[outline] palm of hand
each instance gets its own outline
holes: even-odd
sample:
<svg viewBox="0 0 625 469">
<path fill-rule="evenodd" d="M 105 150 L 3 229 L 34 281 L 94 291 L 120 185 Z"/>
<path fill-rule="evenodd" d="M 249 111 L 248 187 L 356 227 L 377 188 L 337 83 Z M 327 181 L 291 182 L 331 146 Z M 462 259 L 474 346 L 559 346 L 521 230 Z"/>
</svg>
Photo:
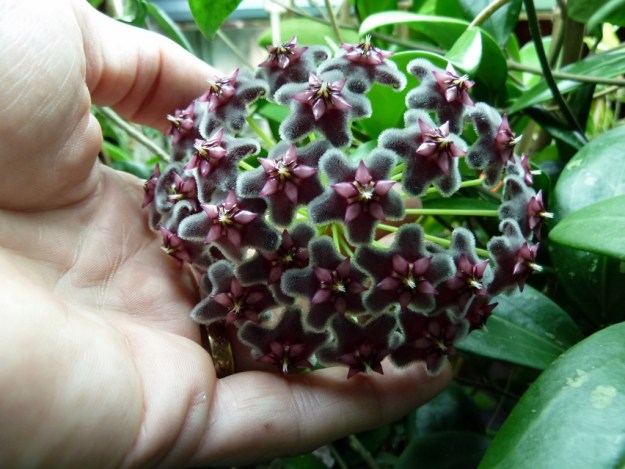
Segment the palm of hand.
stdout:
<svg viewBox="0 0 625 469">
<path fill-rule="evenodd" d="M 16 422 L 0 425 L 0 441 L 8 441 L 6 461 L 19 460 L 26 454 L 35 462 L 60 465 L 90 461 L 113 466 L 146 464 L 179 465 L 207 461 L 253 461 L 275 454 L 303 451 L 343 435 L 403 415 L 408 409 L 434 395 L 448 379 L 447 374 L 428 381 L 422 368 L 403 373 L 390 369 L 385 377 L 344 381 L 344 370 L 325 370 L 292 380 L 251 371 L 217 381 L 210 357 L 199 344 L 199 329 L 187 315 L 197 300 L 194 284 L 160 249 L 160 239 L 150 231 L 140 207 L 143 194 L 139 180 L 96 164 L 102 132 L 89 112 L 90 96 L 99 104 L 112 105 L 125 116 L 158 127 L 162 116 L 200 94 L 210 69 L 159 39 L 123 27 L 97 15 L 78 0 L 64 7 L 40 0 L 0 6 L 0 42 L 8 46 L 0 56 L 0 70 L 9 70 L 4 78 L 14 92 L 0 94 L 0 108 L 13 118 L 0 121 L 0 160 L 6 169 L 0 187 L 0 306 L 3 316 L 0 343 L 8 347 L 0 371 L 0 422 Z M 389 397 L 410 392 L 398 400 Z M 346 418 L 332 421 L 338 412 Z M 30 22 L 38 28 L 22 28 Z"/>
</svg>

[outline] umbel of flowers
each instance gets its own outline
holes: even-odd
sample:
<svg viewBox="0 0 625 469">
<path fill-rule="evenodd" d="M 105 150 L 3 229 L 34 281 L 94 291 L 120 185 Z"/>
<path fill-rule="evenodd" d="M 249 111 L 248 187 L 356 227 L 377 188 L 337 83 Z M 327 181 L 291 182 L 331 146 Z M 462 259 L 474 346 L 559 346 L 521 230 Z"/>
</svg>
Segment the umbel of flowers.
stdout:
<svg viewBox="0 0 625 469">
<path fill-rule="evenodd" d="M 145 186 L 144 206 L 149 206 L 151 227 L 161 232 L 165 252 L 200 276 L 204 296 L 190 314 L 201 324 L 220 322 L 237 329 L 239 338 L 260 362 L 273 365 L 282 373 L 297 373 L 316 366 L 345 365 L 349 376 L 372 371 L 382 373 L 381 361 L 387 358 L 401 367 L 420 361 L 436 374 L 457 343 L 473 330 L 482 328 L 496 305 L 493 296 L 523 288 L 528 275 L 540 269 L 536 261 L 541 222 L 547 216 L 541 192 L 536 193 L 527 156 L 515 154 L 516 137 L 505 117 L 485 103 L 474 103 L 470 96 L 474 82 L 458 73 L 450 63 L 444 70 L 421 58 L 409 63 L 407 70 L 420 84 L 407 94 L 403 128 L 389 128 L 380 135 L 374 149 L 364 153 L 353 133 L 359 119 L 367 119 L 373 111 L 367 93 L 375 83 L 401 90 L 406 86 L 406 75 L 389 60 L 390 53 L 377 49 L 368 39 L 357 45 L 344 44 L 334 57 L 326 47 L 299 47 L 295 40 L 269 48 L 269 56 L 254 74 L 242 71 L 211 81 L 205 94 L 171 116 L 172 161 L 162 168 L 157 167 Z M 482 193 L 500 203 L 498 210 L 454 212 L 472 215 L 449 223 L 432 223 L 448 212 L 428 208 L 428 200 Z M 288 115 L 279 126 L 280 142 L 274 143 L 250 117 L 251 108 L 264 100 L 288 108 Z M 480 241 L 488 250 L 476 248 L 476 238 L 469 227 L 476 226 L 476 214 L 499 217 L 499 235 Z M 436 237 L 426 232 L 433 225 L 448 237 Z M 392 232 L 392 241 L 379 240 Z M 261 138 L 250 138 L 253 129 Z"/>
</svg>

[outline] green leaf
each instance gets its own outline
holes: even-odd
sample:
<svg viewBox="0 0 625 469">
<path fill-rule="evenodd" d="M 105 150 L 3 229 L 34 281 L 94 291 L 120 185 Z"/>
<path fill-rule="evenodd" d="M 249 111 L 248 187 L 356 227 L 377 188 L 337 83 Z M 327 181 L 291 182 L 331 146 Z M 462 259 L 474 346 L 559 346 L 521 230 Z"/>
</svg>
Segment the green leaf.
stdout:
<svg viewBox="0 0 625 469">
<path fill-rule="evenodd" d="M 553 193 L 551 206 L 547 208 L 555 214 L 555 223 L 591 204 L 625 194 L 625 127 L 617 127 L 595 138 L 569 161 L 559 178 Z M 560 284 L 582 313 L 597 326 L 625 320 L 625 313 L 622 308 L 625 303 L 625 274 L 621 269 L 621 261 L 604 256 L 577 250 L 551 243 L 550 248 L 551 257 Z"/>
<path fill-rule="evenodd" d="M 423 208 L 431 209 L 445 209 L 468 210 L 472 209 L 479 210 L 497 210 L 501 204 L 482 199 L 463 197 L 440 197 L 438 198 L 431 198 L 423 199 Z"/>
<path fill-rule="evenodd" d="M 603 0 L 569 0 L 567 7 L 569 17 L 580 23 L 587 23 L 590 29 L 602 22 L 607 22 L 611 24 L 624 26 L 625 16 L 623 9 L 625 5 L 625 1 L 621 0 L 613 0 L 609 1 Z"/>
<path fill-rule="evenodd" d="M 150 19 L 159 27 L 163 34 L 190 52 L 195 55 L 193 48 L 184 34 L 177 25 L 165 11 L 158 6 L 150 2 L 146 2 L 147 14 Z"/>
<path fill-rule="evenodd" d="M 326 37 L 335 38 L 334 33 L 331 27 L 306 18 L 290 18 L 280 21 L 280 42 L 286 42 L 297 35 L 298 45 L 318 45 L 324 42 L 322 38 Z M 342 28 L 340 30 L 343 41 L 349 43 L 357 43 L 359 39 L 358 33 L 353 30 Z M 262 46 L 268 46 L 273 44 L 272 31 L 268 27 L 260 36 L 257 43 Z"/>
<path fill-rule="evenodd" d="M 362 20 L 372 14 L 377 13 L 382 11 L 395 10 L 397 9 L 398 0 L 355 0 L 355 4 L 356 10 L 360 19 Z"/>
<path fill-rule="evenodd" d="M 543 373 L 524 395 L 498 432 L 483 460 L 480 469 L 503 468 L 522 469 L 526 468 L 609 469 L 624 467 L 625 461 L 625 388 L 625 323 L 621 323 L 596 333 L 566 352 Z"/>
<path fill-rule="evenodd" d="M 530 286 L 526 286 L 523 292 L 511 296 L 499 295 L 493 300 L 499 304 L 487 322 L 485 330 L 474 331 L 463 341 L 458 344 L 458 350 L 517 364 L 540 370 L 544 369 L 563 352 L 582 338 L 582 334 L 567 314 L 559 306 L 544 295 Z"/>
<path fill-rule="evenodd" d="M 492 36 L 501 47 L 505 46 L 508 40 L 515 28 L 518 21 L 522 5 L 522 0 L 513 0 L 508 3 L 499 9 L 488 19 L 480 26 Z M 460 0 L 460 7 L 471 19 L 476 17 L 483 10 L 490 5 L 491 0 Z"/>
<path fill-rule="evenodd" d="M 104 0 L 88 0 L 92 7 L 97 8 L 102 4 Z"/>
<path fill-rule="evenodd" d="M 445 68 L 447 60 L 438 55 L 427 52 L 416 51 L 398 53 L 390 57 L 388 60 L 395 62 L 399 69 L 406 74 L 407 80 L 407 87 L 402 91 L 396 91 L 387 86 L 375 84 L 367 95 L 371 102 L 372 108 L 372 114 L 370 118 L 361 120 L 358 123 L 369 135 L 372 139 L 376 139 L 382 131 L 388 128 L 398 128 L 403 127 L 403 114 L 406 109 L 405 100 L 407 93 L 418 85 L 416 78 L 410 74 L 406 72 L 408 63 L 412 60 L 418 58 L 426 58 L 440 68 Z"/>
<path fill-rule="evenodd" d="M 147 13 L 147 2 L 144 0 L 130 0 L 124 3 L 123 15 L 115 18 L 119 21 L 136 26 L 143 27 L 145 24 L 145 20 Z"/>
<path fill-rule="evenodd" d="M 588 21 L 587 27 L 592 30 L 602 22 L 607 22 L 614 25 L 625 26 L 625 0 L 611 0 L 604 4 L 595 12 L 591 16 Z"/>
<path fill-rule="evenodd" d="M 470 28 L 465 31 L 456 41 L 446 55 L 451 62 L 462 69 L 478 82 L 475 89 L 483 93 L 486 88 L 491 98 L 495 98 L 501 91 L 507 76 L 507 63 L 502 51 L 495 41 L 484 31 L 478 28 Z"/>
<path fill-rule="evenodd" d="M 617 258 L 621 260 L 625 260 L 625 208 L 625 196 L 618 196 L 586 207 L 564 218 L 548 235 L 551 240 L 572 248 Z"/>
<path fill-rule="evenodd" d="M 564 67 L 560 71 L 562 72 L 599 78 L 610 78 L 625 73 L 625 49 L 619 49 L 588 57 L 580 61 Z M 524 93 L 510 108 L 508 112 L 512 113 L 520 111 L 530 106 L 544 102 L 552 99 L 552 94 L 544 80 Z M 557 81 L 560 93 L 567 93 L 580 87 L 582 83 L 574 81 L 561 79 Z"/>
<path fill-rule="evenodd" d="M 490 439 L 482 435 L 469 432 L 442 432 L 422 436 L 412 441 L 404 451 L 394 469 L 413 469 L 417 467 L 421 469 L 464 469 L 476 467 L 489 446 Z"/>
<path fill-rule="evenodd" d="M 468 27 L 469 23 L 465 21 L 439 16 L 433 16 L 397 11 L 392 11 L 375 14 L 365 19 L 361 24 L 359 31 L 361 37 L 379 28 L 390 25 L 402 24 L 426 36 L 446 50 L 451 48 L 456 41 Z"/>
<path fill-rule="evenodd" d="M 288 458 L 284 458 L 280 459 L 281 467 L 285 469 L 326 469 L 326 465 L 316 456 L 312 454 L 306 454 L 304 455 L 296 456 Z"/>
<path fill-rule="evenodd" d="M 196 23 L 201 32 L 208 40 L 212 40 L 217 31 L 222 24 L 236 9 L 242 0 L 188 0 L 191 12 Z"/>
<path fill-rule="evenodd" d="M 409 414 L 406 429 L 408 440 L 412 441 L 421 436 L 433 433 L 451 431 L 459 431 L 479 433 L 483 433 L 484 429 L 479 410 L 475 403 L 458 383 L 452 382 L 445 390 L 433 399 Z"/>
</svg>

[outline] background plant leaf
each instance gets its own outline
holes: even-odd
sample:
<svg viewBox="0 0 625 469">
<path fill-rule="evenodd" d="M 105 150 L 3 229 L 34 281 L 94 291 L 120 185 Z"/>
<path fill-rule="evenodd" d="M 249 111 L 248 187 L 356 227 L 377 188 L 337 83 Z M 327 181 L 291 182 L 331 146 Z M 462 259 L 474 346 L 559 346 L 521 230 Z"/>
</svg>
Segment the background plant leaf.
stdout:
<svg viewBox="0 0 625 469">
<path fill-rule="evenodd" d="M 417 467 L 421 469 L 465 469 L 477 467 L 490 442 L 489 438 L 479 434 L 468 432 L 439 432 L 419 437 L 412 441 L 402 454 L 394 469 L 413 469 Z"/>
<path fill-rule="evenodd" d="M 322 38 L 327 37 L 335 38 L 334 33 L 331 27 L 306 18 L 288 18 L 280 21 L 280 38 L 281 42 L 286 42 L 297 35 L 298 45 L 318 45 L 324 42 Z M 359 37 L 358 32 L 350 29 L 341 28 L 340 30 L 343 41 L 349 43 L 358 43 Z M 267 46 L 272 45 L 272 32 L 269 27 L 259 36 L 258 43 L 262 46 Z"/>
<path fill-rule="evenodd" d="M 544 369 L 563 352 L 582 338 L 582 334 L 564 310 L 551 300 L 537 290 L 528 285 L 521 294 L 517 293 L 511 296 L 499 295 L 492 302 L 499 302 L 492 315 L 487 322 L 485 330 L 474 331 L 464 340 L 458 344 L 458 349 L 467 352 L 529 367 L 540 370 Z"/>
<path fill-rule="evenodd" d="M 613 0 L 609 1 L 603 0 L 569 0 L 567 7 L 569 17 L 578 22 L 583 23 L 589 22 L 594 26 L 601 22 L 607 22 L 611 24 L 625 26 L 625 13 L 622 8 L 625 7 L 625 1 L 621 0 Z M 592 22 L 588 21 L 592 18 Z"/>
<path fill-rule="evenodd" d="M 501 47 L 504 47 L 517 24 L 522 5 L 522 0 L 512 0 L 498 10 L 480 26 L 492 36 Z M 465 14 L 466 19 L 471 20 L 475 17 L 492 2 L 489 0 L 461 0 L 458 2 L 460 7 Z"/>
<path fill-rule="evenodd" d="M 196 23 L 199 29 L 208 40 L 212 40 L 217 31 L 222 24 L 238 6 L 242 0 L 188 0 L 191 12 Z"/>
<path fill-rule="evenodd" d="M 595 138 L 574 156 L 568 163 L 559 178 L 554 190 L 549 210 L 555 213 L 555 224 L 572 213 L 596 202 L 625 194 L 625 127 L 617 127 Z M 568 297 L 577 308 L 577 313 L 597 327 L 614 323 L 625 319 L 625 275 L 620 261 L 605 256 L 573 249 L 550 242 L 549 250 L 559 283 Z"/>
<path fill-rule="evenodd" d="M 550 239 L 563 245 L 577 249 L 606 255 L 625 261 L 625 196 L 617 196 L 588 206 L 566 217 L 552 229 L 549 235 Z"/>
<path fill-rule="evenodd" d="M 625 49 L 619 49 L 600 54 L 592 55 L 580 61 L 562 68 L 560 71 L 589 77 L 606 78 L 614 77 L 621 74 L 625 73 Z M 527 91 L 518 99 L 513 103 L 509 110 L 509 113 L 517 112 L 530 106 L 544 102 L 552 99 L 552 95 L 544 80 L 539 83 Z M 583 83 L 574 81 L 557 79 L 558 87 L 561 93 L 567 93 L 580 87 Z"/>
<path fill-rule="evenodd" d="M 543 373 L 524 395 L 495 437 L 480 466 L 484 469 L 508 467 L 518 469 L 543 467 L 548 468 L 586 469 L 623 468 L 625 460 L 625 399 L 625 322 L 596 333 L 566 352 Z"/>
<path fill-rule="evenodd" d="M 147 15 L 158 27 L 163 34 L 190 52 L 195 55 L 195 51 L 182 31 L 163 9 L 156 5 L 150 2 L 146 2 Z"/>
</svg>

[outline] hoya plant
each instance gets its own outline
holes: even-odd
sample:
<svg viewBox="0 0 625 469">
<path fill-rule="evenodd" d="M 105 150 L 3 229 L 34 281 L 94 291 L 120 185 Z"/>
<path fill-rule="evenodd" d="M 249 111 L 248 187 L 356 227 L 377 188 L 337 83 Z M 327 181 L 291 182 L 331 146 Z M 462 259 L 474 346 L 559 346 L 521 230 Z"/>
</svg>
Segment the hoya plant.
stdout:
<svg viewBox="0 0 625 469">
<path fill-rule="evenodd" d="M 166 117 L 171 125 L 165 140 L 150 130 L 131 128 L 106 109 L 99 110 L 105 133 L 104 161 L 144 177 L 146 217 L 175 268 L 193 271 L 202 298 L 189 314 L 211 332 L 224 332 L 245 346 L 262 367 L 291 379 L 318 367 L 344 366 L 346 380 L 367 380 L 367 374 L 382 373 L 388 360 L 398 366 L 422 366 L 435 375 L 448 360 L 453 368 L 454 382 L 440 396 L 396 423 L 335 442 L 308 455 L 269 462 L 272 467 L 484 467 L 621 468 L 625 428 L 624 267 L 625 194 L 622 111 L 625 64 L 622 0 L 513 1 L 434 0 L 409 2 L 353 0 L 339 6 L 311 1 L 308 10 L 275 0 L 283 17 L 259 37 L 265 58 L 250 65 L 219 27 L 240 1 L 188 1 L 201 33 L 240 57 L 240 64 L 207 82 L 205 93 Z M 194 43 L 152 2 L 134 0 L 115 16 L 122 20 L 158 29 L 191 51 Z M 134 139 L 149 149 L 147 163 L 128 143 Z"/>
<path fill-rule="evenodd" d="M 483 327 L 495 306 L 494 295 L 523 288 L 529 274 L 541 269 L 536 260 L 542 222 L 548 216 L 540 191 L 535 191 L 528 156 L 514 153 L 518 141 L 506 117 L 484 102 L 474 102 L 470 94 L 475 83 L 448 62 L 443 70 L 424 58 L 412 59 L 403 72 L 368 36 L 358 44 L 341 43 L 335 54 L 327 46 L 299 46 L 296 38 L 268 48 L 268 56 L 255 73 L 239 70 L 210 82 L 205 93 L 169 117 L 173 158 L 147 181 L 144 205 L 149 207 L 151 226 L 162 233 L 164 250 L 181 263 L 190 263 L 203 287 L 203 298 L 190 314 L 195 320 L 209 326 L 217 321 L 238 329 L 238 338 L 260 362 L 272 364 L 282 373 L 295 373 L 318 366 L 345 365 L 348 375 L 383 371 L 381 362 L 387 357 L 399 367 L 422 361 L 431 373 L 439 373 L 445 358 L 470 331 Z M 370 146 L 356 139 L 358 121 L 371 117 L 372 109 L 367 93 L 375 82 L 401 92 L 406 86 L 408 73 L 420 83 L 407 92 L 402 127 L 385 129 Z M 278 128 L 278 143 L 256 126 L 256 138 L 248 137 L 247 117 L 261 101 L 285 107 L 286 116 Z M 499 234 L 478 244 L 468 222 L 439 226 L 430 224 L 437 215 L 491 216 L 499 221 Z M 454 197 L 466 197 L 466 210 L 438 209 L 429 202 Z M 488 199 L 488 192 L 503 184 L 501 204 Z M 480 208 L 483 201 L 494 208 Z M 390 244 L 382 241 L 390 233 Z"/>
</svg>

